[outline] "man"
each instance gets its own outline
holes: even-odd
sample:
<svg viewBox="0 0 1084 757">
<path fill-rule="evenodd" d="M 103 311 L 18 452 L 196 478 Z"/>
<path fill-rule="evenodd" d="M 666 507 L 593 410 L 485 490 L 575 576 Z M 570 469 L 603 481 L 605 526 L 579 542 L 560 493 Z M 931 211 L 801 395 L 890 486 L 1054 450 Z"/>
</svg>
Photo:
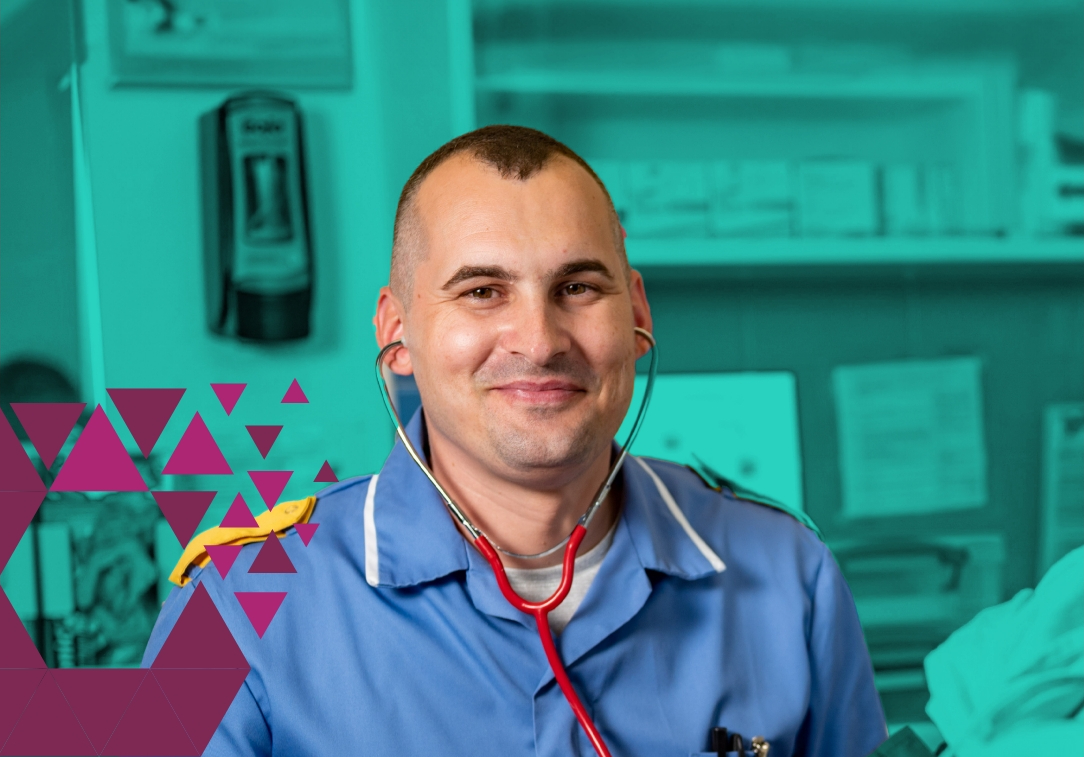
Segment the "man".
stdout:
<svg viewBox="0 0 1084 757">
<path fill-rule="evenodd" d="M 397 212 L 390 286 L 381 290 L 374 321 L 380 346 L 402 339 L 386 360 L 393 372 L 415 375 L 423 405 L 406 431 L 446 490 L 493 543 L 512 553 L 537 554 L 560 544 L 587 508 L 616 455 L 613 439 L 631 402 L 635 362 L 649 347 L 633 328 L 652 329 L 642 278 L 626 262 L 621 228 L 606 190 L 588 166 L 567 147 L 532 129 L 494 125 L 457 138 L 428 157 L 405 185 Z M 592 755 L 593 751 L 547 665 L 533 620 L 503 599 L 492 569 L 452 520 L 433 487 L 398 441 L 379 475 L 343 481 L 291 509 L 321 527 L 307 548 L 282 519 L 274 526 L 299 574 L 289 577 L 290 594 L 261 640 L 244 617 L 232 592 L 269 589 L 267 577 L 247 574 L 260 544 L 244 547 L 225 581 L 209 565 L 200 545 L 234 538 L 222 529 L 198 537 L 173 575 L 184 587 L 168 599 L 144 660 L 149 665 L 195 586 L 205 586 L 253 668 L 205 752 L 216 755 L 310 754 Z M 688 755 L 707 751 L 713 726 L 768 739 L 772 755 L 866 756 L 886 737 L 885 724 L 852 598 L 829 551 L 814 532 L 783 512 L 709 487 L 688 468 L 660 461 L 629 458 L 580 546 L 575 582 L 567 600 L 550 619 L 570 679 L 613 755 Z M 502 556 L 514 586 L 528 599 L 545 598 L 559 582 L 561 550 L 542 560 Z"/>
</svg>

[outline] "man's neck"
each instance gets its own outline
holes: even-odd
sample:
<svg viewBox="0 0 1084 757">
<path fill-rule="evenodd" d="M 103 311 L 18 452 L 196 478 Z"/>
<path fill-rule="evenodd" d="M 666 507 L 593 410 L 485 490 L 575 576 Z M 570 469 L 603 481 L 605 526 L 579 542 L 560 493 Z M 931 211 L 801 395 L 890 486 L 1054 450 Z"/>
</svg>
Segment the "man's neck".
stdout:
<svg viewBox="0 0 1084 757">
<path fill-rule="evenodd" d="M 608 474 L 612 456 L 610 448 L 586 464 L 554 481 L 551 473 L 542 481 L 517 480 L 496 474 L 449 440 L 427 427 L 426 452 L 434 475 L 477 527 L 485 533 L 491 542 L 506 550 L 523 554 L 534 554 L 551 548 L 567 537 L 585 512 Z M 621 476 L 595 514 L 578 552 L 584 554 L 600 542 L 617 519 L 621 497 Z M 502 554 L 502 562 L 509 568 L 536 568 L 560 564 L 563 558 L 563 549 L 543 558 L 526 560 Z"/>
</svg>

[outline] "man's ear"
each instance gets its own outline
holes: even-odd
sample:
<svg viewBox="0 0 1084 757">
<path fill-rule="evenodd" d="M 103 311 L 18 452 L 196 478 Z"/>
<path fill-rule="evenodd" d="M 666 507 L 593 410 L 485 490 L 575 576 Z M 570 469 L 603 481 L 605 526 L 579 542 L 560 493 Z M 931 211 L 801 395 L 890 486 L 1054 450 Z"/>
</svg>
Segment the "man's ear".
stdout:
<svg viewBox="0 0 1084 757">
<path fill-rule="evenodd" d="M 383 286 L 380 291 L 375 315 L 373 319 L 378 346 L 382 349 L 388 344 L 397 340 L 405 342 L 405 310 L 401 302 L 388 286 Z M 408 349 L 404 346 L 394 350 L 385 360 L 385 364 L 397 375 L 410 375 L 414 372 Z"/>
<path fill-rule="evenodd" d="M 634 325 L 644 329 L 650 333 L 653 332 L 653 323 L 642 276 L 638 271 L 632 269 L 629 286 L 632 304 Z M 649 351 L 650 347 L 646 340 L 637 339 L 637 358 L 641 357 Z"/>
</svg>

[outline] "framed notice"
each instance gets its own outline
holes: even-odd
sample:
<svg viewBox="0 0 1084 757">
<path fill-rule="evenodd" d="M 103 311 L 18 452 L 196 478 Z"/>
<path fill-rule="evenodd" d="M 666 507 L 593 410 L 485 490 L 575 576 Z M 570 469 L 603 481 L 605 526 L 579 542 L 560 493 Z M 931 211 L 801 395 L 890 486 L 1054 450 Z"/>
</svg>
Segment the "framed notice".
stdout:
<svg viewBox="0 0 1084 757">
<path fill-rule="evenodd" d="M 918 360 L 837 367 L 833 372 L 837 417 L 844 516 L 851 518 L 913 515 L 983 507 L 987 499 L 986 464 L 981 383 L 981 363 L 977 358 L 965 357 L 937 360 Z"/>
<path fill-rule="evenodd" d="M 631 450 L 633 454 L 659 458 L 693 466 L 703 463 L 739 485 L 799 510 L 804 510 L 796 377 L 789 371 L 658 374 L 645 421 Z M 646 376 L 637 375 L 632 403 L 617 437 L 619 443 L 625 443 L 646 386 Z"/>
<path fill-rule="evenodd" d="M 1044 410 L 1044 427 L 1042 457 L 1042 521 L 1039 557 L 1039 573 L 1040 577 L 1055 562 L 1071 550 L 1084 544 L 1084 403 L 1049 404 Z"/>
<path fill-rule="evenodd" d="M 107 0 L 112 71 L 115 85 L 234 87 L 349 88 L 352 84 L 352 62 L 348 0 Z"/>
</svg>

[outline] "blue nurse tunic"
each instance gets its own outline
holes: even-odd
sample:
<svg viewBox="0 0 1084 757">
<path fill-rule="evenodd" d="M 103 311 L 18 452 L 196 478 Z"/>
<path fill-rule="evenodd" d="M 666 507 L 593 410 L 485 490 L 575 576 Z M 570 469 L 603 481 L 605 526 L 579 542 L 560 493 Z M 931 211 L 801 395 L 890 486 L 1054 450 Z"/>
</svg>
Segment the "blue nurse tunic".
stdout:
<svg viewBox="0 0 1084 757">
<path fill-rule="evenodd" d="M 433 488 L 398 441 L 380 473 L 338 483 L 320 492 L 309 522 L 321 524 L 307 547 L 292 527 L 281 541 L 297 574 L 247 573 L 261 545 L 245 545 L 224 580 L 212 566 L 190 568 L 191 581 L 168 596 L 142 661 L 149 667 L 196 586 L 205 587 L 252 668 L 205 751 L 205 755 L 594 755 L 553 677 L 531 620 L 503 599 L 490 566 L 458 532 Z M 669 462 L 629 457 L 622 470 L 624 501 L 612 544 L 588 592 L 557 644 L 571 679 L 615 757 L 684 757 L 708 752 L 710 729 L 719 726 L 770 741 L 772 757 L 865 757 L 887 737 L 885 722 L 852 596 L 829 550 L 812 531 L 784 512 L 709 487 L 691 470 Z M 288 596 L 260 639 L 233 593 L 246 591 L 286 591 Z M 411 440 L 421 449 L 421 412 L 406 427 Z"/>
</svg>

